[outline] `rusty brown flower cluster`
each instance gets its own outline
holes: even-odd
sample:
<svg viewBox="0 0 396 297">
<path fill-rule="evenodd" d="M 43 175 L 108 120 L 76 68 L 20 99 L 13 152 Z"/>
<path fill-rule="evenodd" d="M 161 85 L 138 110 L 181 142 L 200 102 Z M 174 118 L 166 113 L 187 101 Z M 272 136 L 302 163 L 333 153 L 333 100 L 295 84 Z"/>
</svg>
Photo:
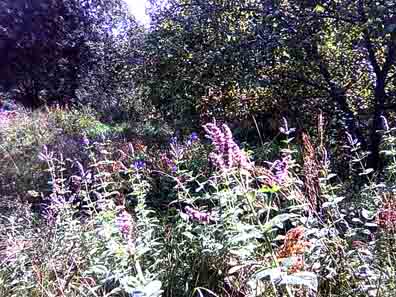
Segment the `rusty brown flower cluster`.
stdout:
<svg viewBox="0 0 396 297">
<path fill-rule="evenodd" d="M 377 223 L 380 228 L 389 232 L 395 232 L 396 230 L 396 197 L 394 193 L 384 193 L 382 199 L 382 206 L 379 210 L 377 214 Z"/>
<path fill-rule="evenodd" d="M 286 234 L 284 241 L 284 243 L 277 252 L 277 256 L 278 260 L 283 261 L 284 259 L 293 257 L 294 261 L 288 270 L 289 273 L 292 273 L 303 270 L 304 266 L 304 260 L 303 255 L 310 243 L 304 239 L 305 231 L 303 227 L 299 226 L 289 230 Z"/>
</svg>

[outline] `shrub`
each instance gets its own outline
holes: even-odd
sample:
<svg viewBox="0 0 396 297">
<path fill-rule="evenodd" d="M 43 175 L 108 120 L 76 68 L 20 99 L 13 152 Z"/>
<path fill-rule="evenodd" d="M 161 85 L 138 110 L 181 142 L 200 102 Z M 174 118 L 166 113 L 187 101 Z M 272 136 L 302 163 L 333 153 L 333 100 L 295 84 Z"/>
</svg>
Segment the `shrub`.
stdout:
<svg viewBox="0 0 396 297">
<path fill-rule="evenodd" d="M 101 123 L 93 112 L 87 109 L 79 110 L 71 110 L 56 108 L 47 111 L 35 111 L 33 112 L 24 110 L 7 113 L 4 112 L 0 113 L 1 122 L 0 139 L 0 162 L 2 169 L 0 176 L 0 192 L 4 195 L 14 194 L 21 195 L 32 189 L 41 189 L 45 184 L 42 173 L 44 169 L 37 157 L 43 148 L 45 146 L 56 151 L 61 151 L 65 159 L 78 156 L 84 159 L 84 150 L 81 150 L 83 138 L 98 139 L 105 135 L 108 137 L 115 136 L 119 133 L 113 130 L 110 126 Z"/>
</svg>

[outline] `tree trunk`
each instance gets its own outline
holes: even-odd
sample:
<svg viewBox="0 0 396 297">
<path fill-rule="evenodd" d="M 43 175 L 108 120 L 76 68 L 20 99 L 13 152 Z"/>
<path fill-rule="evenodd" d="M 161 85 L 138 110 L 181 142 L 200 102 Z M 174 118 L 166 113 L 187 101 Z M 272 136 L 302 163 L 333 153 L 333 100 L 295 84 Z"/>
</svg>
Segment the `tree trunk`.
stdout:
<svg viewBox="0 0 396 297">
<path fill-rule="evenodd" d="M 384 128 L 383 118 L 384 114 L 386 93 L 385 92 L 385 81 L 386 77 L 382 74 L 377 76 L 375 91 L 375 108 L 373 118 L 373 122 L 370 133 L 370 144 L 369 149 L 370 153 L 367 164 L 367 168 L 372 168 L 380 173 L 383 170 L 384 164 L 382 159 L 380 155 L 380 147 L 382 140 L 382 133 L 378 130 L 383 130 Z"/>
</svg>

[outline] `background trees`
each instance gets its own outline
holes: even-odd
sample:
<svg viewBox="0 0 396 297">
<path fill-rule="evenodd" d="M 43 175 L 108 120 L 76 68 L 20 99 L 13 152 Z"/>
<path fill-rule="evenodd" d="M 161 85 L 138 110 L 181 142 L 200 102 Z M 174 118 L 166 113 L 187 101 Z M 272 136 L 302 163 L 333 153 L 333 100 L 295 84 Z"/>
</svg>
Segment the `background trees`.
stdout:
<svg viewBox="0 0 396 297">
<path fill-rule="evenodd" d="M 78 95 L 77 90 L 84 87 L 84 82 L 88 75 L 95 71 L 95 77 L 99 80 L 105 79 L 98 69 L 104 68 L 105 60 L 118 59 L 123 53 L 126 60 L 125 53 L 117 50 L 121 41 L 128 43 L 128 39 L 122 40 L 120 36 L 126 37 L 126 32 L 135 26 L 133 21 L 127 13 L 126 4 L 120 0 L 105 1 L 97 0 L 93 1 L 77 0 L 68 1 L 60 0 L 2 1 L 0 5 L 0 50 L 1 60 L 0 83 L 7 90 L 15 89 L 16 93 L 14 97 L 26 106 L 35 107 L 51 102 L 65 103 L 82 100 Z M 118 56 L 114 56 L 111 52 L 117 52 Z"/>
<path fill-rule="evenodd" d="M 332 1 L 260 1 L 246 0 L 224 1 L 172 0 L 162 10 L 153 12 L 153 24 L 148 41 L 150 68 L 149 96 L 166 114 L 176 118 L 191 118 L 223 116 L 229 119 L 242 118 L 264 112 L 286 115 L 302 128 L 307 129 L 315 123 L 317 111 L 322 110 L 333 130 L 343 134 L 348 131 L 362 146 L 372 152 L 369 163 L 372 168 L 382 167 L 379 157 L 380 134 L 376 131 L 383 128 L 383 116 L 393 117 L 394 101 L 396 22 L 395 7 L 391 1 L 380 1 L 376 2 L 360 0 Z"/>
<path fill-rule="evenodd" d="M 284 115 L 301 129 L 310 129 L 316 122 L 316 114 L 322 110 L 332 135 L 328 141 L 335 143 L 335 139 L 345 138 L 345 131 L 360 143 L 361 148 L 372 152 L 368 162 L 372 168 L 382 167 L 379 156 L 381 135 L 378 131 L 384 126 L 384 116 L 393 120 L 395 103 L 396 17 L 393 1 L 344 0 L 301 1 L 247 0 L 184 0 L 152 1 L 151 26 L 146 29 L 139 27 L 129 15 L 123 1 L 48 0 L 44 1 L 3 1 L 0 16 L 0 49 L 1 59 L 0 84 L 7 90 L 15 89 L 15 98 L 27 106 L 36 107 L 49 102 L 65 103 L 72 101 L 93 106 L 111 119 L 129 116 L 146 118 L 143 109 L 152 111 L 151 104 L 160 112 L 163 118 L 176 127 L 189 127 L 216 118 L 253 126 L 253 117 L 266 135 L 276 131 L 267 118 L 277 121 Z"/>
</svg>

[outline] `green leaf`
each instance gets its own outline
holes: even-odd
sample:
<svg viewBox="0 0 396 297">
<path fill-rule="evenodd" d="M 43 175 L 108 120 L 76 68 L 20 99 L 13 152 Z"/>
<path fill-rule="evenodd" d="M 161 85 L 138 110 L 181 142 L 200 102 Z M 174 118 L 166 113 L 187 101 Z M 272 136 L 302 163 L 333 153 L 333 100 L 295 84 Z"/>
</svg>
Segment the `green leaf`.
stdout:
<svg viewBox="0 0 396 297">
<path fill-rule="evenodd" d="M 374 171 L 375 170 L 371 168 L 367 168 L 369 169 L 365 169 L 362 173 L 359 173 L 359 176 L 367 175 Z"/>
<path fill-rule="evenodd" d="M 246 196 L 250 202 L 252 202 L 256 200 L 256 192 L 252 191 L 250 193 L 249 191 L 246 195 Z"/>
<path fill-rule="evenodd" d="M 314 12 L 321 13 L 325 12 L 325 7 L 321 6 L 323 5 L 318 4 L 314 9 Z"/>
<path fill-rule="evenodd" d="M 267 279 L 269 278 L 271 282 L 274 282 L 280 279 L 281 279 L 282 275 L 286 274 L 284 273 L 286 272 L 282 272 L 280 267 L 278 267 L 276 268 L 266 269 L 266 270 L 256 273 L 255 277 L 257 281 L 258 280 Z"/>
<path fill-rule="evenodd" d="M 270 186 L 265 185 L 263 186 L 259 189 L 259 192 L 264 193 L 275 193 L 279 191 L 280 189 L 281 188 L 277 185 L 274 185 L 270 187 Z"/>
<path fill-rule="evenodd" d="M 289 219 L 297 217 L 297 215 L 295 214 L 281 214 L 279 215 L 278 215 L 273 218 L 265 224 L 264 223 L 264 228 L 267 232 L 273 229 L 274 227 L 283 228 L 283 223 Z"/>
<path fill-rule="evenodd" d="M 91 270 L 94 274 L 99 275 L 106 275 L 108 271 L 106 266 L 102 265 L 95 265 Z"/>
<path fill-rule="evenodd" d="M 192 241 L 193 240 L 195 236 L 191 233 L 187 231 L 183 232 L 182 234 Z"/>
<path fill-rule="evenodd" d="M 157 280 L 153 280 L 155 281 L 152 281 L 144 287 L 143 291 L 145 294 L 145 296 L 152 297 L 161 296 L 162 290 L 161 291 L 162 285 L 161 281 Z"/>
<path fill-rule="evenodd" d="M 284 285 L 300 285 L 305 286 L 312 290 L 316 292 L 318 287 L 318 280 L 316 274 L 315 274 L 311 272 L 300 272 L 290 275 L 284 275 L 281 277 L 281 281 L 277 284 Z"/>
</svg>

